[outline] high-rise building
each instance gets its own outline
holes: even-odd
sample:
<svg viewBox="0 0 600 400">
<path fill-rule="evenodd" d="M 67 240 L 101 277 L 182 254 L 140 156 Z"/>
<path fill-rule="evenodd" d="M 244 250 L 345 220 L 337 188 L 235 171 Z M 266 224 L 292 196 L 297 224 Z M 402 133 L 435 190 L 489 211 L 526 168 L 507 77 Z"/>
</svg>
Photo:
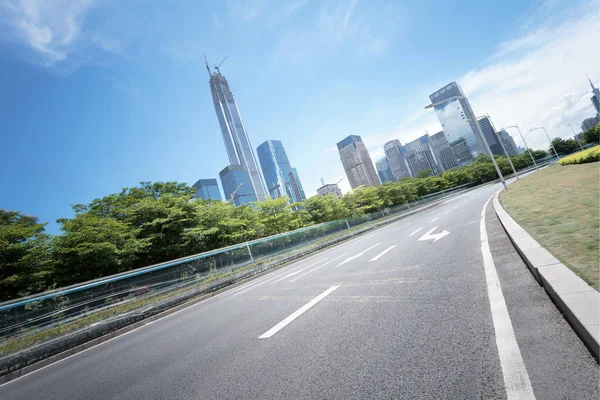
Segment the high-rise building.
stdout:
<svg viewBox="0 0 600 400">
<path fill-rule="evenodd" d="M 341 190 L 337 184 L 324 184 L 324 185 L 317 189 L 317 194 L 320 196 L 326 196 L 330 194 L 334 195 L 338 197 L 342 197 L 342 193 Z"/>
<path fill-rule="evenodd" d="M 504 130 L 500 130 L 497 134 L 498 137 L 502 142 L 506 151 L 509 155 L 510 156 L 514 156 L 519 155 L 519 151 L 515 141 L 514 140 L 510 134 L 509 134 Z"/>
<path fill-rule="evenodd" d="M 376 186 L 380 184 L 377 174 L 372 162 L 369 154 L 360 136 L 356 135 L 351 135 L 336 144 L 337 145 L 342 163 L 350 184 L 353 189 L 360 186 Z"/>
<path fill-rule="evenodd" d="M 487 155 L 487 151 L 483 142 L 479 134 L 475 119 L 475 115 L 461 87 L 456 82 L 452 82 L 429 96 L 444 132 L 452 148 L 457 159 L 458 164 L 462 166 L 470 164 L 480 155 Z"/>
<path fill-rule="evenodd" d="M 395 139 L 386 143 L 384 146 L 384 151 L 387 159 L 395 181 L 406 178 L 412 177 L 410 169 L 405 157 L 406 149 L 401 145 L 399 140 Z"/>
<path fill-rule="evenodd" d="M 430 139 L 428 134 L 425 134 L 417 139 L 405 144 L 404 147 L 406 150 L 405 156 L 407 162 L 414 177 L 416 177 L 420 172 L 430 170 L 432 175 L 437 175 L 443 171 L 439 166 L 434 154 Z"/>
<path fill-rule="evenodd" d="M 197 189 L 195 197 L 198 199 L 209 200 L 215 200 L 222 201 L 221 194 L 216 179 L 200 179 L 192 186 Z"/>
<path fill-rule="evenodd" d="M 216 72 L 211 72 L 207 62 L 206 67 L 210 75 L 210 86 L 215 109 L 220 126 L 230 165 L 241 165 L 246 171 L 249 177 L 250 183 L 248 190 L 252 190 L 259 201 L 266 200 L 266 192 L 263 180 L 260 174 L 255 156 L 249 139 L 236 103 L 227 81 L 216 67 Z"/>
<path fill-rule="evenodd" d="M 282 142 L 278 140 L 267 140 L 257 148 L 258 157 L 269 195 L 272 198 L 278 198 L 286 195 L 292 202 L 299 202 L 305 199 L 297 173 L 294 168 L 292 168 L 284 148 Z"/>
<path fill-rule="evenodd" d="M 485 139 L 489 145 L 490 149 L 494 155 L 505 156 L 501 143 L 489 117 L 485 116 L 486 117 L 479 118 L 478 121 L 479 124 Z"/>
<path fill-rule="evenodd" d="M 226 201 L 231 201 L 234 205 L 249 204 L 257 201 L 252 185 L 251 181 L 244 167 L 240 165 L 229 165 L 222 170 L 219 174 Z"/>
<path fill-rule="evenodd" d="M 600 117 L 600 90 L 594 86 L 591 80 L 588 75 L 588 79 L 591 86 L 593 95 L 590 99 L 596 111 L 597 115 L 597 117 Z"/>
<path fill-rule="evenodd" d="M 597 115 L 596 117 L 587 118 L 582 122 L 581 127 L 582 131 L 584 132 L 588 130 L 593 128 L 599 123 L 600 119 Z"/>
<path fill-rule="evenodd" d="M 382 183 L 385 182 L 395 182 L 393 175 L 388 162 L 387 157 L 384 156 L 379 160 L 376 163 L 376 167 L 379 178 Z"/>
<path fill-rule="evenodd" d="M 442 167 L 444 171 L 445 171 L 458 166 L 457 159 L 443 131 L 442 131 L 430 136 L 430 140 L 435 156 L 438 161 L 438 165 Z"/>
</svg>

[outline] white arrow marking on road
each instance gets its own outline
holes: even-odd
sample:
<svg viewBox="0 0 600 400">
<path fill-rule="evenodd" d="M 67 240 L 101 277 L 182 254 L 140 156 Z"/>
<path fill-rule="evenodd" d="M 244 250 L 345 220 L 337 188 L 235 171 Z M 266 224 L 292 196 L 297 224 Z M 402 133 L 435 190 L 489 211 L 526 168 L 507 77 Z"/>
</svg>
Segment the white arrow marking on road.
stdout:
<svg viewBox="0 0 600 400">
<path fill-rule="evenodd" d="M 379 245 L 381 243 L 378 243 L 364 250 L 357 254 L 346 259 L 335 267 L 333 268 L 336 268 L 344 264 L 357 258 L 361 256 L 369 250 Z"/>
<path fill-rule="evenodd" d="M 412 236 L 419 232 L 419 231 L 423 229 L 421 228 L 423 227 L 419 228 L 407 236 Z"/>
<path fill-rule="evenodd" d="M 434 232 L 438 227 L 436 226 L 430 230 L 418 239 L 418 241 L 422 241 L 434 239 L 433 242 L 435 242 L 439 240 L 449 234 L 450 232 L 443 230 L 440 234 L 435 234 L 431 233 Z"/>
</svg>

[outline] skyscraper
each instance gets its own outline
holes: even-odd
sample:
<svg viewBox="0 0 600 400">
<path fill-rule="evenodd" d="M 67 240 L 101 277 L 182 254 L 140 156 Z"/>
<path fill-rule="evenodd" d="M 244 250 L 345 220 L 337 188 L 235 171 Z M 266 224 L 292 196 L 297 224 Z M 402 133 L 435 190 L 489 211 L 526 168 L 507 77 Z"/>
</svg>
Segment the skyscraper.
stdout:
<svg viewBox="0 0 600 400">
<path fill-rule="evenodd" d="M 216 179 L 200 179 L 192 186 L 197 189 L 195 198 L 199 199 L 208 200 L 215 200 L 222 201 L 221 194 Z"/>
<path fill-rule="evenodd" d="M 328 196 L 326 195 L 332 194 L 338 197 L 342 197 L 342 193 L 341 190 L 337 184 L 324 184 L 324 185 L 317 189 L 317 194 L 320 196 Z"/>
<path fill-rule="evenodd" d="M 470 164 L 478 155 L 488 155 L 485 146 L 479 134 L 475 121 L 475 115 L 461 87 L 455 82 L 453 82 L 429 96 L 444 132 L 457 158 L 458 163 L 462 166 Z"/>
<path fill-rule="evenodd" d="M 222 170 L 219 174 L 226 201 L 231 201 L 234 205 L 249 204 L 257 201 L 251 182 L 247 173 L 243 166 L 239 165 L 229 165 Z"/>
<path fill-rule="evenodd" d="M 286 196 L 294 202 L 299 202 L 305 200 L 300 181 L 294 168 L 292 168 L 284 148 L 282 142 L 277 140 L 267 140 L 257 148 L 258 157 L 269 195 L 272 199 Z"/>
<path fill-rule="evenodd" d="M 395 182 L 392 172 L 390 168 L 389 163 L 386 157 L 384 156 L 376 162 L 376 167 L 379 178 L 382 183 L 387 182 Z"/>
<path fill-rule="evenodd" d="M 435 157 L 431 143 L 429 139 L 429 135 L 426 134 L 404 145 L 406 151 L 405 156 L 414 178 L 422 171 L 431 170 L 431 175 L 437 175 L 442 172 Z"/>
<path fill-rule="evenodd" d="M 519 149 L 511 135 L 509 134 L 504 130 L 500 130 L 497 134 L 499 139 L 501 140 L 504 147 L 509 155 L 510 156 L 514 156 L 519 155 Z"/>
<path fill-rule="evenodd" d="M 596 117 L 591 117 L 586 119 L 582 122 L 581 127 L 582 131 L 584 132 L 595 127 L 598 124 L 600 120 L 598 116 L 594 116 Z"/>
<path fill-rule="evenodd" d="M 236 103 L 227 81 L 216 67 L 216 72 L 211 72 L 207 62 L 206 67 L 210 76 L 210 86 L 216 113 L 221 129 L 223 139 L 229 160 L 231 166 L 242 166 L 247 173 L 249 178 L 249 187 L 244 190 L 252 190 L 255 195 L 257 200 L 262 201 L 266 199 L 266 192 L 263 180 L 258 169 L 257 162 L 250 142 Z"/>
<path fill-rule="evenodd" d="M 441 131 L 431 136 L 430 137 L 431 144 L 438 163 L 443 169 L 445 171 L 458 166 L 457 159 L 443 131 Z"/>
<path fill-rule="evenodd" d="M 478 119 L 479 124 L 485 139 L 487 142 L 493 154 L 496 155 L 505 156 L 500 140 L 496 131 L 495 130 L 489 117 L 486 116 Z"/>
<path fill-rule="evenodd" d="M 378 177 L 368 152 L 360 136 L 356 135 L 351 135 L 336 144 L 337 145 L 342 163 L 350 184 L 353 189 L 361 185 L 368 186 L 376 186 L 380 184 Z"/>
<path fill-rule="evenodd" d="M 593 105 L 595 110 L 596 110 L 597 116 L 600 116 L 600 90 L 594 86 L 591 80 L 588 75 L 588 79 L 591 86 L 593 95 L 590 99 Z"/>
<path fill-rule="evenodd" d="M 399 140 L 393 140 L 388 142 L 384 146 L 384 151 L 389 163 L 390 168 L 395 181 L 406 178 L 410 178 L 412 175 L 405 156 L 406 150 L 400 143 Z"/>
</svg>

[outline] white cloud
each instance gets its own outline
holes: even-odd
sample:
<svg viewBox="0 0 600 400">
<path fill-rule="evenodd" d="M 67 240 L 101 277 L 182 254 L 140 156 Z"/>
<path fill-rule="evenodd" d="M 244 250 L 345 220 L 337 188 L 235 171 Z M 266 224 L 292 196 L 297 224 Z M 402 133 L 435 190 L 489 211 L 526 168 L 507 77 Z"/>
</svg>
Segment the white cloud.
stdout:
<svg viewBox="0 0 600 400">
<path fill-rule="evenodd" d="M 82 33 L 82 27 L 86 13 L 94 6 L 94 0 L 58 0 L 54 1 L 34 0 L 6 0 L 0 7 L 0 21 L 7 31 L 4 40 L 16 41 L 27 45 L 34 53 L 38 62 L 46 67 L 65 60 L 81 43 Z M 114 47 L 114 41 L 110 46 L 105 38 L 97 44 L 101 47 Z"/>
</svg>

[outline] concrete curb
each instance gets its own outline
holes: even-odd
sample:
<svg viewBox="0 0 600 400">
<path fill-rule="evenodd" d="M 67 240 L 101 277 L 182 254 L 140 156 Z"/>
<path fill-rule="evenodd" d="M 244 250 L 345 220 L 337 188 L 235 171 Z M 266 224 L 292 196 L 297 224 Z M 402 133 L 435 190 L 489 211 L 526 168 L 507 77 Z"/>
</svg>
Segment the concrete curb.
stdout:
<svg viewBox="0 0 600 400">
<path fill-rule="evenodd" d="M 563 314 L 565 318 L 589 349 L 598 361 L 600 350 L 600 293 L 590 286 L 546 250 L 525 231 L 501 206 L 498 199 L 499 192 L 493 198 L 494 209 L 504 229 L 518 252 L 537 281 L 546 291 L 557 307 Z"/>
</svg>

